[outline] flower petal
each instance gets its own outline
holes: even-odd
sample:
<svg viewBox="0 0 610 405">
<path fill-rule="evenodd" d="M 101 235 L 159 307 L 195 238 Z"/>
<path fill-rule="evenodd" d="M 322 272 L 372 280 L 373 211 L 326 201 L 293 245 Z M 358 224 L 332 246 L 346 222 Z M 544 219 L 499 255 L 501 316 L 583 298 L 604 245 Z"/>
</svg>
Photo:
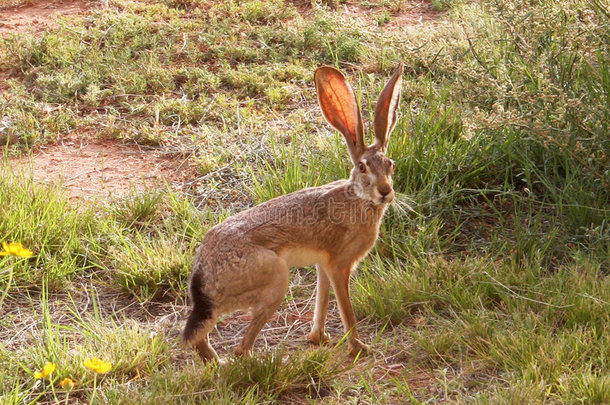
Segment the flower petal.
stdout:
<svg viewBox="0 0 610 405">
<path fill-rule="evenodd" d="M 75 381 L 70 378 L 66 377 L 59 382 L 59 385 L 63 388 L 69 391 L 73 389 L 77 384 Z"/>
</svg>

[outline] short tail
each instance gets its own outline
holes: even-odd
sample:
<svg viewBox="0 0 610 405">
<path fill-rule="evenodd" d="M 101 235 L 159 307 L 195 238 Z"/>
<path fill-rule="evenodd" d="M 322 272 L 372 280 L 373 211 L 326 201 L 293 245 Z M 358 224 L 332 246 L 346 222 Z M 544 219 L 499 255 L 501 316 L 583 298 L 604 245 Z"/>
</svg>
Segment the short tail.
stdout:
<svg viewBox="0 0 610 405">
<path fill-rule="evenodd" d="M 194 273 L 190 282 L 190 290 L 193 307 L 182 334 L 183 339 L 186 343 L 190 343 L 203 323 L 212 317 L 213 303 L 210 297 L 202 291 L 203 281 L 201 274 L 197 273 Z"/>
</svg>

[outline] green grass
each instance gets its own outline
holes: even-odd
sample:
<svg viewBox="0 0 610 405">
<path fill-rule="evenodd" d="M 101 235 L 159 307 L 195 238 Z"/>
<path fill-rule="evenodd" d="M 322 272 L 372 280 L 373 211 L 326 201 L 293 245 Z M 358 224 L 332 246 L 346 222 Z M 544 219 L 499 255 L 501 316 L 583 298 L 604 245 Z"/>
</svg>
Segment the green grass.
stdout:
<svg viewBox="0 0 610 405">
<path fill-rule="evenodd" d="M 369 23 L 342 15 L 342 1 L 305 4 L 272 0 L 252 1 L 161 0 L 154 2 L 114 0 L 107 9 L 96 9 L 84 17 L 62 21 L 51 31 L 0 38 L 0 73 L 10 77 L 0 97 L 0 138 L 6 141 L 0 176 L 0 242 L 19 241 L 36 253 L 31 259 L 0 258 L 0 403 L 83 403 L 95 396 L 95 403 L 439 403 L 610 403 L 610 280 L 610 145 L 607 137 L 610 107 L 609 2 L 576 0 L 495 3 L 434 1 L 431 6 L 445 11 L 440 24 L 425 24 L 395 32 L 385 26 L 408 6 L 402 1 L 361 2 L 374 13 Z M 204 366 L 179 344 L 178 334 L 188 311 L 186 285 L 194 252 L 208 228 L 242 208 L 295 190 L 345 177 L 351 168 L 343 140 L 328 129 L 315 105 L 312 72 L 320 64 L 338 65 L 347 72 L 369 121 L 382 85 L 399 58 L 407 64 L 400 117 L 387 153 L 398 163 L 394 182 L 398 199 L 387 212 L 377 246 L 362 263 L 352 285 L 352 297 L 364 341 L 373 342 L 373 353 L 352 363 L 339 336 L 334 336 L 333 345 L 322 349 L 304 346 L 306 328 L 289 320 L 310 310 L 314 278 L 309 270 L 297 271 L 281 314 L 286 323 L 263 332 L 253 358 L 233 358 L 230 354 L 240 319 L 227 318 L 211 339 L 228 364 Z M 69 134 L 83 132 L 187 152 L 199 176 L 180 191 L 153 190 L 110 201 L 70 202 L 59 185 L 43 186 L 11 168 L 10 157 Z M 114 363 L 112 371 L 97 377 L 81 363 L 92 355 Z M 58 365 L 51 379 L 36 380 L 31 376 L 49 360 Z M 64 376 L 79 383 L 69 394 L 58 385 Z M 340 334 L 338 313 L 331 309 L 330 329 Z"/>
</svg>

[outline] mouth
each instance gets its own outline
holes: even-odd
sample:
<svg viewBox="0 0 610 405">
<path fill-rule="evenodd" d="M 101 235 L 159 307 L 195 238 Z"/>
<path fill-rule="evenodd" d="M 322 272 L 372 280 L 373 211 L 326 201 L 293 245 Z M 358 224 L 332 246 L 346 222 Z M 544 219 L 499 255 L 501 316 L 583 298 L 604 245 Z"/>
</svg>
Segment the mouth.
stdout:
<svg viewBox="0 0 610 405">
<path fill-rule="evenodd" d="M 392 202 L 394 198 L 393 195 L 389 195 L 385 196 L 380 196 L 378 202 L 378 204 L 387 204 Z"/>
</svg>

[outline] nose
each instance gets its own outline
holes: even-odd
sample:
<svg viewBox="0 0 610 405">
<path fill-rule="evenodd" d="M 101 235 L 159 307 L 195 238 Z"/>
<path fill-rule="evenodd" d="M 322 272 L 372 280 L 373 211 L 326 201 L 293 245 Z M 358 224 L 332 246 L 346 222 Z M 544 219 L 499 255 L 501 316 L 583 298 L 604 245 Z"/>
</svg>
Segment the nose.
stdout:
<svg viewBox="0 0 610 405">
<path fill-rule="evenodd" d="M 392 192 L 392 189 L 390 185 L 386 184 L 378 186 L 378 190 L 379 192 L 382 197 L 385 197 Z"/>
</svg>

